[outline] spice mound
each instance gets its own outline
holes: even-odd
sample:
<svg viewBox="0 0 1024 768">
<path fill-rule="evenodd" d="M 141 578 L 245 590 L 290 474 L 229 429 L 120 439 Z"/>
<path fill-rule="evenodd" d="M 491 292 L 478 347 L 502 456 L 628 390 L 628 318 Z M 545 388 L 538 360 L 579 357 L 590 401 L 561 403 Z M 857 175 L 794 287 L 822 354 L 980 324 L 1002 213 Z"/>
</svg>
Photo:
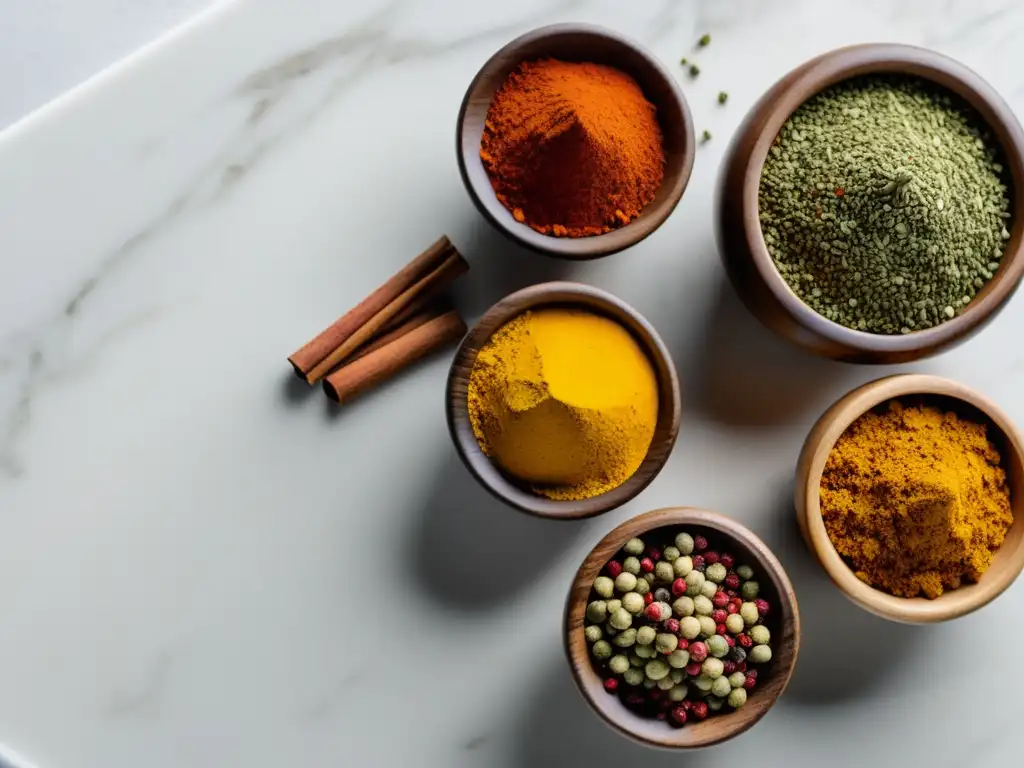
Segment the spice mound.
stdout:
<svg viewBox="0 0 1024 768">
<path fill-rule="evenodd" d="M 703 534 L 664 529 L 650 532 L 647 541 L 633 537 L 595 580 L 586 610 L 584 632 L 593 663 L 604 678 L 604 688 L 636 712 L 681 726 L 726 708 L 737 709 L 746 704 L 748 692 L 759 684 L 759 674 L 772 657 L 771 632 L 764 622 L 771 609 L 749 564 L 739 564 L 726 545 L 714 549 Z"/>
<path fill-rule="evenodd" d="M 637 82 L 617 69 L 592 63 L 572 63 L 549 59 L 520 64 L 496 94 L 487 114 L 480 153 L 498 199 L 511 211 L 515 219 L 544 234 L 573 237 L 597 235 L 631 222 L 654 197 L 664 175 L 664 154 L 661 131 L 654 106 L 646 100 Z"/>
<path fill-rule="evenodd" d="M 759 211 L 764 239 L 775 265 L 792 290 L 816 312 L 846 327 L 881 334 L 907 333 L 936 326 L 959 315 L 997 270 L 1009 235 L 1010 204 L 995 141 L 978 115 L 958 97 L 914 78 L 872 76 L 846 81 L 809 99 L 786 122 L 768 153 L 760 178 Z"/>
<path fill-rule="evenodd" d="M 470 376 L 468 391 L 469 417 L 479 446 L 503 471 L 530 486 L 534 492 L 560 501 L 591 498 L 623 484 L 637 469 L 645 457 L 654 433 L 658 411 L 658 388 L 652 365 L 635 339 L 623 326 L 603 316 L 576 309 L 547 308 L 519 315 L 496 332 L 478 354 Z"/>
<path fill-rule="evenodd" d="M 886 412 L 868 412 L 851 425 L 836 443 L 826 463 L 820 485 L 821 509 L 826 530 L 835 548 L 862 581 L 897 596 L 934 598 L 966 581 L 977 581 L 989 566 L 1013 521 L 1005 471 L 1000 465 L 1000 455 L 987 437 L 987 426 L 929 406 L 904 407 L 894 400 Z"/>
</svg>

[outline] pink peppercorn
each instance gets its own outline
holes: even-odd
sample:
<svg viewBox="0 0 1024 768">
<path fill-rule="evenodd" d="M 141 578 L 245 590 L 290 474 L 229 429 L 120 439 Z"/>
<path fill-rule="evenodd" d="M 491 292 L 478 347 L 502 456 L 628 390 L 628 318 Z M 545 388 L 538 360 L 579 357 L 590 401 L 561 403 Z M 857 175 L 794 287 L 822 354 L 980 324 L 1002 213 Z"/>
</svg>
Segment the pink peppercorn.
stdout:
<svg viewBox="0 0 1024 768">
<path fill-rule="evenodd" d="M 738 590 L 740 587 L 740 580 L 738 575 L 734 573 L 728 573 L 723 583 L 727 589 L 734 590 Z"/>
<path fill-rule="evenodd" d="M 648 606 L 652 604 L 654 600 L 653 592 L 648 592 L 643 596 L 644 598 L 645 606 Z"/>
<path fill-rule="evenodd" d="M 712 599 L 713 606 L 717 609 L 724 609 L 729 604 L 730 600 L 727 594 L 719 589 Z"/>
<path fill-rule="evenodd" d="M 727 660 L 723 662 L 723 675 L 727 676 L 732 674 L 736 672 L 736 663 L 732 661 Z"/>
<path fill-rule="evenodd" d="M 658 711 L 660 712 L 656 712 L 654 716 L 657 720 L 662 721 L 666 720 L 667 714 L 667 713 L 663 711 Z"/>
<path fill-rule="evenodd" d="M 644 612 L 646 616 L 650 621 L 657 622 L 661 620 L 661 608 L 657 603 L 653 603 L 646 607 Z"/>
<path fill-rule="evenodd" d="M 738 643 L 745 649 L 750 649 L 753 645 L 753 641 L 746 633 L 740 634 L 737 638 Z"/>
<path fill-rule="evenodd" d="M 735 560 L 734 556 L 730 553 L 723 553 L 720 557 L 719 561 L 722 565 L 728 569 L 730 569 L 735 565 Z"/>
<path fill-rule="evenodd" d="M 770 607 L 769 603 L 765 600 L 761 598 L 754 599 L 754 603 L 757 608 L 759 615 L 763 617 L 767 615 L 770 611 Z"/>
<path fill-rule="evenodd" d="M 670 618 L 664 622 L 664 629 L 668 632 L 675 635 L 679 634 L 680 628 L 680 624 L 678 620 L 674 618 Z"/>
<path fill-rule="evenodd" d="M 613 560 L 609 561 L 606 567 L 609 575 L 614 580 L 622 571 L 622 564 L 617 561 Z"/>
<path fill-rule="evenodd" d="M 688 650 L 690 641 L 685 638 L 680 638 L 678 642 L 677 649 L 682 650 Z"/>
<path fill-rule="evenodd" d="M 656 688 L 652 688 L 648 693 L 649 699 L 652 701 L 658 701 L 662 697 L 663 693 L 660 689 Z"/>
<path fill-rule="evenodd" d="M 692 662 L 686 666 L 684 670 L 686 674 L 692 677 L 700 676 L 702 670 L 701 668 L 701 664 L 697 662 Z"/>
<path fill-rule="evenodd" d="M 719 562 L 720 556 L 718 552 L 714 551 L 709 551 L 704 553 L 703 557 L 706 564 L 711 565 L 715 564 Z"/>
<path fill-rule="evenodd" d="M 671 709 L 670 716 L 673 723 L 680 726 L 685 725 L 687 721 L 687 709 L 683 706 L 678 706 Z"/>
<path fill-rule="evenodd" d="M 730 602 L 726 607 L 727 614 L 733 614 L 738 613 L 740 607 Z"/>
<path fill-rule="evenodd" d="M 711 617 L 713 621 L 717 624 L 724 624 L 729 614 L 727 612 L 724 608 L 717 608 L 711 612 Z"/>
<path fill-rule="evenodd" d="M 730 648 L 735 646 L 736 640 L 730 635 L 726 634 L 725 639 L 727 644 Z"/>
<path fill-rule="evenodd" d="M 699 571 L 703 571 L 706 566 L 705 561 L 703 556 L 699 555 L 692 555 L 692 564 L 694 569 Z"/>
<path fill-rule="evenodd" d="M 687 590 L 687 585 L 684 579 L 678 578 L 673 581 L 671 588 L 671 592 L 676 597 L 680 597 L 684 595 Z"/>
<path fill-rule="evenodd" d="M 738 608 L 742 606 L 743 602 L 742 598 L 733 595 L 730 602 Z"/>
<path fill-rule="evenodd" d="M 756 677 L 750 677 L 749 672 L 745 678 L 743 686 L 745 689 L 750 690 L 754 688 L 756 684 Z"/>
<path fill-rule="evenodd" d="M 655 566 L 653 561 L 649 558 L 645 557 L 640 562 L 640 566 L 641 570 L 645 573 L 649 573 L 654 571 Z"/>
<path fill-rule="evenodd" d="M 661 550 L 653 547 L 649 548 L 648 547 L 647 556 L 650 557 L 654 562 L 658 562 L 661 558 L 662 554 Z"/>
<path fill-rule="evenodd" d="M 700 701 L 692 703 L 691 712 L 698 720 L 704 720 L 708 714 L 708 706 L 706 702 Z"/>
<path fill-rule="evenodd" d="M 743 662 L 736 662 L 736 670 L 742 672 L 747 672 L 747 665 L 745 661 Z"/>
<path fill-rule="evenodd" d="M 625 703 L 629 706 L 638 707 L 644 705 L 646 700 L 642 695 L 633 693 L 626 696 Z"/>
<path fill-rule="evenodd" d="M 727 626 L 723 623 L 718 623 L 716 626 L 716 632 L 718 635 L 725 636 L 728 634 Z"/>
<path fill-rule="evenodd" d="M 689 648 L 689 654 L 692 661 L 697 662 L 702 662 L 708 657 L 708 649 L 706 643 L 699 641 L 694 641 Z"/>
<path fill-rule="evenodd" d="M 708 541 L 705 537 L 701 535 L 694 536 L 694 550 L 697 552 L 701 552 L 707 549 L 708 545 Z"/>
<path fill-rule="evenodd" d="M 604 687 L 606 691 L 610 693 L 614 693 L 617 691 L 619 683 L 617 678 L 610 677 L 604 680 Z"/>
</svg>

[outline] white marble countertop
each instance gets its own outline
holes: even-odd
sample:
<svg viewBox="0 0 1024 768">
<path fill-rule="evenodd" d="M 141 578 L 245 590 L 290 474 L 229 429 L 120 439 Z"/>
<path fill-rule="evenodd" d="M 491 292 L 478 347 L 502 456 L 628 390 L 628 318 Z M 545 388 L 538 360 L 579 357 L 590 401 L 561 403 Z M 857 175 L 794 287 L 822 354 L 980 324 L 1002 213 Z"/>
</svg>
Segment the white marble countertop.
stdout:
<svg viewBox="0 0 1024 768">
<path fill-rule="evenodd" d="M 525 0 L 512 6 L 459 0 L 326 3 L 315 0 L 243 0 L 212 11 L 0 135 L 0 737 L 43 768 L 350 766 L 688 765 L 1020 765 L 1015 729 L 1024 714 L 1017 674 L 1024 621 L 1024 585 L 1018 583 L 989 608 L 946 626 L 917 628 L 887 624 L 848 604 L 823 576 L 797 538 L 790 498 L 795 457 L 811 423 L 839 394 L 893 369 L 854 367 L 811 358 L 774 338 L 745 313 L 724 281 L 712 237 L 713 187 L 722 150 L 745 111 L 768 85 L 797 63 L 842 43 L 900 40 L 937 48 L 976 68 L 1024 116 L 1024 6 L 1010 1 L 771 0 L 624 2 Z M 669 467 L 628 506 L 590 522 L 560 525 L 525 517 L 488 498 L 456 460 L 444 425 L 442 394 L 449 356 L 439 356 L 338 413 L 294 385 L 285 356 L 444 231 L 474 265 L 459 299 L 468 319 L 516 287 L 558 276 L 606 286 L 644 312 L 672 348 L 684 388 L 683 428 Z M 483 223 L 462 188 L 453 156 L 454 118 L 468 80 L 494 49 L 524 30 L 561 19 L 598 22 L 635 36 L 672 64 L 710 30 L 699 79 L 680 77 L 698 123 L 716 137 L 699 151 L 689 188 L 672 219 L 639 247 L 596 263 L 568 266 L 516 250 Z M 645 751 L 602 727 L 572 689 L 560 643 L 561 612 L 570 577 L 587 551 L 614 523 L 670 503 L 706 506 L 738 517 L 773 545 L 795 583 L 805 621 L 801 658 L 786 696 L 754 730 L 727 745 L 683 757 Z M 1024 423 L 1024 298 L 1018 297 L 988 330 L 953 353 L 903 369 L 949 374 L 981 388 Z"/>
</svg>

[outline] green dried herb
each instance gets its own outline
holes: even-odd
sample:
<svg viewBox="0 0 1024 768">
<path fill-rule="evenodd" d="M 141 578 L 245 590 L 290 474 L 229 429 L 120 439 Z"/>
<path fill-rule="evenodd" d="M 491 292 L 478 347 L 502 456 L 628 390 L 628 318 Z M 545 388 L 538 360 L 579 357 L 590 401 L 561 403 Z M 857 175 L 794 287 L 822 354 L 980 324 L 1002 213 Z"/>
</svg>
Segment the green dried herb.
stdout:
<svg viewBox="0 0 1024 768">
<path fill-rule="evenodd" d="M 690 66 L 689 70 L 689 74 L 693 77 L 699 76 L 701 70 L 698 65 L 695 63 Z"/>
<path fill-rule="evenodd" d="M 680 64 L 685 67 L 688 63 L 687 57 L 682 57 L 680 60 Z"/>
<path fill-rule="evenodd" d="M 983 122 L 963 101 L 918 79 L 871 76 L 845 82 L 811 98 L 792 115 L 780 132 L 766 158 L 760 182 L 759 205 L 762 230 L 769 251 L 781 275 L 800 298 L 823 316 L 847 327 L 882 334 L 905 333 L 935 326 L 957 316 L 998 269 L 1010 223 L 1009 200 L 994 142 Z"/>
<path fill-rule="evenodd" d="M 728 93 L 724 91 L 720 91 L 717 98 L 720 105 L 724 105 L 728 99 Z"/>
<path fill-rule="evenodd" d="M 701 47 L 705 47 L 711 43 L 711 37 L 709 33 L 704 33 L 699 39 L 697 44 Z"/>
<path fill-rule="evenodd" d="M 707 142 L 712 139 L 712 135 L 709 130 L 705 129 L 702 134 L 702 141 Z"/>
</svg>

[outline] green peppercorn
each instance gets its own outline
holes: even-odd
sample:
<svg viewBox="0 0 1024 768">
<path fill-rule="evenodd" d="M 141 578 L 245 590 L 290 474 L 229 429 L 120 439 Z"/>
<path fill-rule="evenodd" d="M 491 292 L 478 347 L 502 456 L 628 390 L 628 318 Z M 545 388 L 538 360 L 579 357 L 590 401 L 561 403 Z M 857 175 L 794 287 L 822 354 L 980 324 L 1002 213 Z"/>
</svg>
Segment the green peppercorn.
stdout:
<svg viewBox="0 0 1024 768">
<path fill-rule="evenodd" d="M 623 571 L 630 573 L 634 575 L 639 575 L 641 571 L 641 568 L 639 559 L 631 556 L 624 559 L 622 563 L 622 567 Z"/>
<path fill-rule="evenodd" d="M 743 672 L 737 671 L 728 676 L 728 680 L 732 688 L 742 688 L 745 683 L 746 677 Z"/>
<path fill-rule="evenodd" d="M 706 697 L 706 701 L 708 708 L 711 712 L 719 712 L 724 706 L 724 699 L 714 695 L 710 695 Z"/>
<path fill-rule="evenodd" d="M 647 572 L 642 575 L 643 580 L 646 581 L 649 586 L 653 585 L 655 581 L 655 576 L 653 572 Z"/>
<path fill-rule="evenodd" d="M 630 628 L 632 624 L 632 615 L 622 607 L 612 614 L 609 620 L 613 627 L 621 631 Z"/>
<path fill-rule="evenodd" d="M 669 657 L 670 666 L 674 667 L 670 670 L 670 678 L 678 685 L 684 682 L 686 676 L 683 668 L 676 668 L 671 663 L 671 654 Z"/>
<path fill-rule="evenodd" d="M 751 627 L 748 633 L 751 639 L 757 645 L 767 645 L 770 641 L 770 632 L 764 625 L 756 625 Z"/>
<path fill-rule="evenodd" d="M 692 77 L 697 77 L 700 73 L 700 67 L 695 63 L 690 65 L 689 72 Z"/>
<path fill-rule="evenodd" d="M 631 626 L 630 628 L 623 630 L 620 634 L 613 638 L 611 642 L 616 646 L 622 648 L 628 648 L 635 644 L 637 630 Z"/>
<path fill-rule="evenodd" d="M 675 538 L 675 545 L 682 555 L 690 555 L 694 550 L 694 538 L 689 534 L 681 531 Z"/>
<path fill-rule="evenodd" d="M 759 614 L 756 605 L 752 602 L 744 602 L 739 609 L 739 614 L 743 619 L 747 626 L 752 626 L 759 620 Z"/>
<path fill-rule="evenodd" d="M 707 579 L 701 589 L 701 594 L 705 597 L 709 599 L 713 598 L 720 588 L 719 585 Z"/>
<path fill-rule="evenodd" d="M 622 607 L 621 600 L 614 598 L 606 602 L 607 610 L 609 615 L 614 614 L 618 609 Z"/>
<path fill-rule="evenodd" d="M 657 681 L 657 688 L 663 691 L 669 691 L 676 686 L 670 676 L 667 676 Z"/>
<path fill-rule="evenodd" d="M 699 595 L 693 598 L 695 614 L 699 616 L 704 615 L 709 616 L 714 609 L 714 607 L 710 599 L 709 599 L 703 595 Z"/>
<path fill-rule="evenodd" d="M 737 709 L 745 705 L 747 700 L 747 691 L 743 688 L 735 688 L 729 693 L 727 701 L 730 706 Z"/>
<path fill-rule="evenodd" d="M 742 633 L 745 627 L 745 623 L 742 616 L 737 613 L 727 615 L 725 624 L 727 629 L 731 634 L 736 635 Z"/>
<path fill-rule="evenodd" d="M 637 630 L 636 643 L 640 645 L 650 645 L 654 642 L 656 635 L 655 629 L 650 626 L 646 625 L 641 627 Z"/>
<path fill-rule="evenodd" d="M 688 64 L 688 60 L 685 56 L 680 59 L 680 65 L 685 66 Z"/>
<path fill-rule="evenodd" d="M 610 620 L 604 624 L 603 631 L 608 638 L 612 638 L 618 635 L 619 631 L 612 626 Z"/>
<path fill-rule="evenodd" d="M 686 575 L 685 580 L 687 585 L 686 596 L 695 597 L 701 594 L 701 590 L 705 582 L 705 577 L 700 571 L 692 571 Z"/>
<path fill-rule="evenodd" d="M 668 676 L 670 672 L 670 668 L 667 663 L 659 659 L 653 659 L 646 664 L 644 671 L 647 678 L 656 682 Z"/>
<path fill-rule="evenodd" d="M 669 545 L 664 548 L 662 555 L 663 560 L 673 563 L 681 556 L 681 554 L 678 549 L 674 546 Z"/>
<path fill-rule="evenodd" d="M 766 645 L 755 645 L 748 653 L 748 660 L 754 663 L 765 663 L 771 660 L 772 656 L 772 652 L 770 646 Z"/>
<path fill-rule="evenodd" d="M 691 557 L 687 555 L 682 555 L 672 563 L 675 577 L 684 577 L 693 571 L 693 562 Z"/>
<path fill-rule="evenodd" d="M 594 591 L 602 598 L 611 598 L 614 593 L 614 584 L 613 580 L 605 576 L 600 576 L 595 579 L 593 586 Z"/>
<path fill-rule="evenodd" d="M 716 658 L 723 658 L 729 653 L 730 647 L 724 637 L 720 635 L 711 635 L 706 642 L 709 653 Z"/>
<path fill-rule="evenodd" d="M 677 648 L 667 656 L 667 660 L 670 666 L 675 670 L 682 670 L 689 662 L 689 654 L 687 650 Z"/>
<path fill-rule="evenodd" d="M 700 691 L 706 693 L 710 691 L 713 685 L 713 680 L 703 675 L 693 679 L 692 684 Z"/>
<path fill-rule="evenodd" d="M 604 634 L 600 626 L 593 624 L 595 625 L 590 625 L 585 628 L 585 638 L 590 644 L 601 640 Z"/>
<path fill-rule="evenodd" d="M 678 636 L 668 633 L 660 633 L 656 635 L 655 647 L 658 652 L 664 655 L 668 654 L 677 649 L 678 643 Z"/>
<path fill-rule="evenodd" d="M 633 648 L 634 652 L 641 658 L 646 659 L 650 659 L 655 657 L 657 653 L 653 645 L 634 645 Z"/>
<path fill-rule="evenodd" d="M 622 604 L 622 608 L 632 615 L 637 615 L 644 609 L 645 605 L 644 599 L 638 592 L 631 592 L 624 594 L 621 600 Z"/>
<path fill-rule="evenodd" d="M 596 600 L 589 603 L 586 610 L 586 618 L 590 621 L 596 623 L 604 622 L 608 615 L 607 604 L 604 600 Z"/>
<path fill-rule="evenodd" d="M 720 659 L 709 657 L 703 662 L 701 670 L 704 676 L 713 679 L 713 680 L 722 676 L 724 669 L 724 664 Z"/>
<path fill-rule="evenodd" d="M 702 133 L 702 142 L 707 143 L 712 139 L 712 134 L 709 129 L 705 129 Z"/>
<path fill-rule="evenodd" d="M 650 679 L 645 677 L 645 678 L 642 684 L 645 689 L 650 690 L 656 687 L 656 681 Z"/>
<path fill-rule="evenodd" d="M 693 640 L 697 638 L 701 632 L 701 626 L 699 620 L 691 616 L 684 616 L 680 621 L 680 633 L 686 640 Z"/>
<path fill-rule="evenodd" d="M 610 658 L 613 652 L 612 647 L 606 640 L 598 640 L 591 648 L 594 657 L 600 659 L 605 659 Z"/>
<path fill-rule="evenodd" d="M 618 592 L 623 593 L 629 592 L 634 590 L 637 580 L 636 576 L 623 570 L 615 579 L 615 588 Z"/>
<path fill-rule="evenodd" d="M 707 566 L 705 574 L 707 579 L 717 584 L 723 582 L 727 575 L 727 569 L 720 563 L 714 563 L 714 564 Z"/>
<path fill-rule="evenodd" d="M 642 669 L 631 667 L 622 674 L 623 680 L 627 685 L 634 686 L 642 684 L 645 678 Z"/>
<path fill-rule="evenodd" d="M 620 654 L 612 657 L 608 662 L 608 666 L 611 671 L 616 674 L 621 675 L 627 671 L 630 667 L 629 659 L 624 655 Z"/>
<path fill-rule="evenodd" d="M 758 597 L 759 591 L 759 584 L 757 581 L 749 580 L 744 582 L 741 586 L 740 594 L 744 600 L 751 601 Z"/>
<path fill-rule="evenodd" d="M 681 618 L 684 617 L 692 616 L 695 610 L 695 603 L 694 599 L 684 595 L 678 598 L 672 603 L 672 607 L 674 615 Z"/>
<path fill-rule="evenodd" d="M 752 569 L 749 565 L 743 564 L 736 567 L 736 572 L 741 580 L 747 580 L 752 579 L 754 574 Z"/>
<path fill-rule="evenodd" d="M 728 97 L 728 93 L 724 91 L 720 91 L 718 95 L 718 102 L 721 106 L 727 103 Z"/>
<path fill-rule="evenodd" d="M 651 586 L 648 581 L 644 578 L 639 578 L 635 587 L 634 586 L 634 591 L 638 594 L 642 596 L 647 594 L 651 590 Z"/>
<path fill-rule="evenodd" d="M 623 547 L 623 551 L 629 555 L 637 556 L 643 553 L 645 546 L 643 541 L 638 538 L 630 538 Z"/>
<path fill-rule="evenodd" d="M 699 616 L 698 619 L 701 629 L 701 634 L 707 637 L 714 636 L 717 630 L 717 626 L 713 619 L 709 616 Z"/>
<path fill-rule="evenodd" d="M 701 47 L 705 47 L 711 43 L 711 37 L 709 33 L 704 33 L 699 39 L 697 44 Z"/>
<path fill-rule="evenodd" d="M 678 683 L 669 691 L 668 696 L 669 700 L 673 702 L 680 702 L 687 698 L 688 688 L 686 684 Z"/>
<path fill-rule="evenodd" d="M 662 560 L 656 564 L 654 573 L 656 582 L 669 583 L 673 581 L 675 576 L 673 564 Z"/>
<path fill-rule="evenodd" d="M 727 678 L 720 676 L 714 679 L 711 692 L 720 702 L 723 697 L 727 697 L 732 690 Z"/>
<path fill-rule="evenodd" d="M 628 655 L 630 665 L 641 670 L 645 665 L 647 660 L 640 656 L 636 652 L 636 645 L 631 650 Z"/>
</svg>

